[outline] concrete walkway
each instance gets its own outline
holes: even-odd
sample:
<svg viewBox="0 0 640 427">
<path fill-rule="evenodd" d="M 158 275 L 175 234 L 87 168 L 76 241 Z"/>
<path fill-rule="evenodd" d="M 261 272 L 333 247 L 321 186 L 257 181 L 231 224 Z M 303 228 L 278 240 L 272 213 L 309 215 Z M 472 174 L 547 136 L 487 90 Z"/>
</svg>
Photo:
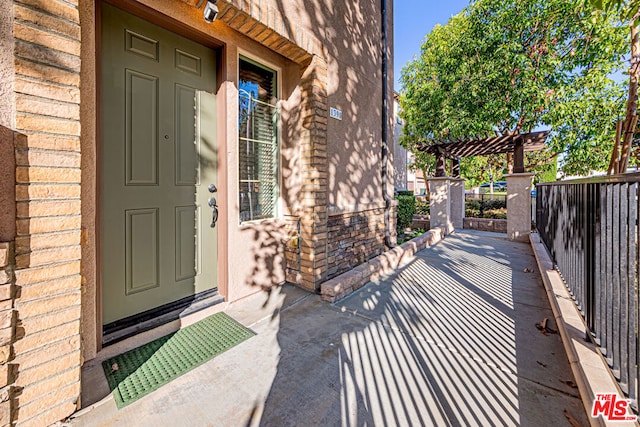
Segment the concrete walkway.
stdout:
<svg viewBox="0 0 640 427">
<path fill-rule="evenodd" d="M 385 280 L 369 284 L 336 306 L 321 302 L 319 297 L 288 286 L 231 306 L 226 312 L 256 332 L 256 336 L 119 411 L 109 396 L 90 410 L 79 413 L 69 422 L 74 426 L 206 426 L 391 425 L 494 425 L 569 426 L 565 412 L 586 427 L 588 423 L 558 334 L 541 334 L 534 325 L 548 317 L 550 328 L 556 328 L 529 244 L 510 242 L 492 233 L 461 232 L 417 254 L 413 261 Z"/>
</svg>

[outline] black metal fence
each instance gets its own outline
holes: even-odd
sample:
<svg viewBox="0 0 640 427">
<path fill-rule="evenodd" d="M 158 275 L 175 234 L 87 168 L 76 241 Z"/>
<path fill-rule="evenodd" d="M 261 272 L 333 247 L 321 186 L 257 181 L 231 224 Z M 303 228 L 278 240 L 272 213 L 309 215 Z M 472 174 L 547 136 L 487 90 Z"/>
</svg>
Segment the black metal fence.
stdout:
<svg viewBox="0 0 640 427">
<path fill-rule="evenodd" d="M 489 194 L 491 193 L 465 193 L 465 200 L 476 200 L 480 201 L 497 200 L 506 202 L 507 198 L 507 193 Z"/>
<path fill-rule="evenodd" d="M 640 174 L 626 174 L 616 176 L 551 183 L 538 185 L 536 221 L 538 231 L 584 318 L 590 333 L 601 350 L 624 392 L 637 403 L 639 378 L 638 347 L 639 314 L 638 309 L 639 261 L 638 239 L 639 195 Z"/>
<path fill-rule="evenodd" d="M 465 193 L 465 216 L 467 217 L 486 218 L 500 218 L 504 216 L 506 220 L 506 211 L 500 211 L 507 208 L 507 194 L 505 193 L 498 194 L 480 193 Z"/>
</svg>

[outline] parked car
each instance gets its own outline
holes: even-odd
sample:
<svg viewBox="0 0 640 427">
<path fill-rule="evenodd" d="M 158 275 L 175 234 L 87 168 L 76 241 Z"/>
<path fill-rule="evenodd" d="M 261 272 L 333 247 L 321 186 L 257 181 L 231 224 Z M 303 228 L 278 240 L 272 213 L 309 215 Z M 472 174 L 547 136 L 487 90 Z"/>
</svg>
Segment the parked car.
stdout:
<svg viewBox="0 0 640 427">
<path fill-rule="evenodd" d="M 506 192 L 507 190 L 507 183 L 504 181 L 498 181 L 493 183 L 493 191 L 496 192 Z M 481 185 L 480 184 L 479 190 L 480 188 L 480 193 L 485 193 L 490 192 L 490 183 L 485 183 Z"/>
</svg>

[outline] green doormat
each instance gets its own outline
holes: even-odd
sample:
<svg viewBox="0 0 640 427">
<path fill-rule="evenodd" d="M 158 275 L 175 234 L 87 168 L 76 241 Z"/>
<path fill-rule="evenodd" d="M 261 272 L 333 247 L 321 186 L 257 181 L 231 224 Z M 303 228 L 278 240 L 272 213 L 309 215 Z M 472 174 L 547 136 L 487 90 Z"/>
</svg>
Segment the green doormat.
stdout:
<svg viewBox="0 0 640 427">
<path fill-rule="evenodd" d="M 208 317 L 196 323 L 137 348 L 104 361 L 103 368 L 118 408 L 123 407 L 144 396 L 185 373 L 251 337 L 255 334 L 222 312 Z"/>
</svg>

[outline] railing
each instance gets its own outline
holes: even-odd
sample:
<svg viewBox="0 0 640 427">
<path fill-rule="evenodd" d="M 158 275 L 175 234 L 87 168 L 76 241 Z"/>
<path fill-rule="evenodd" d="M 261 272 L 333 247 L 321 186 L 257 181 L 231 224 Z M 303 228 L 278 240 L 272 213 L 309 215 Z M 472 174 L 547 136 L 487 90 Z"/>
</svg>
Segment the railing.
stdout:
<svg viewBox="0 0 640 427">
<path fill-rule="evenodd" d="M 498 200 L 506 202 L 507 198 L 507 192 L 502 192 L 493 194 L 489 193 L 466 193 L 465 196 L 466 200 L 476 200 L 480 201 L 491 200 Z"/>
<path fill-rule="evenodd" d="M 621 388 L 637 405 L 639 377 L 638 362 L 638 330 L 639 324 L 638 301 L 639 268 L 638 231 L 640 174 L 625 174 L 616 176 L 542 184 L 537 186 L 537 229 L 584 318 L 590 335 L 601 350 Z"/>
</svg>

